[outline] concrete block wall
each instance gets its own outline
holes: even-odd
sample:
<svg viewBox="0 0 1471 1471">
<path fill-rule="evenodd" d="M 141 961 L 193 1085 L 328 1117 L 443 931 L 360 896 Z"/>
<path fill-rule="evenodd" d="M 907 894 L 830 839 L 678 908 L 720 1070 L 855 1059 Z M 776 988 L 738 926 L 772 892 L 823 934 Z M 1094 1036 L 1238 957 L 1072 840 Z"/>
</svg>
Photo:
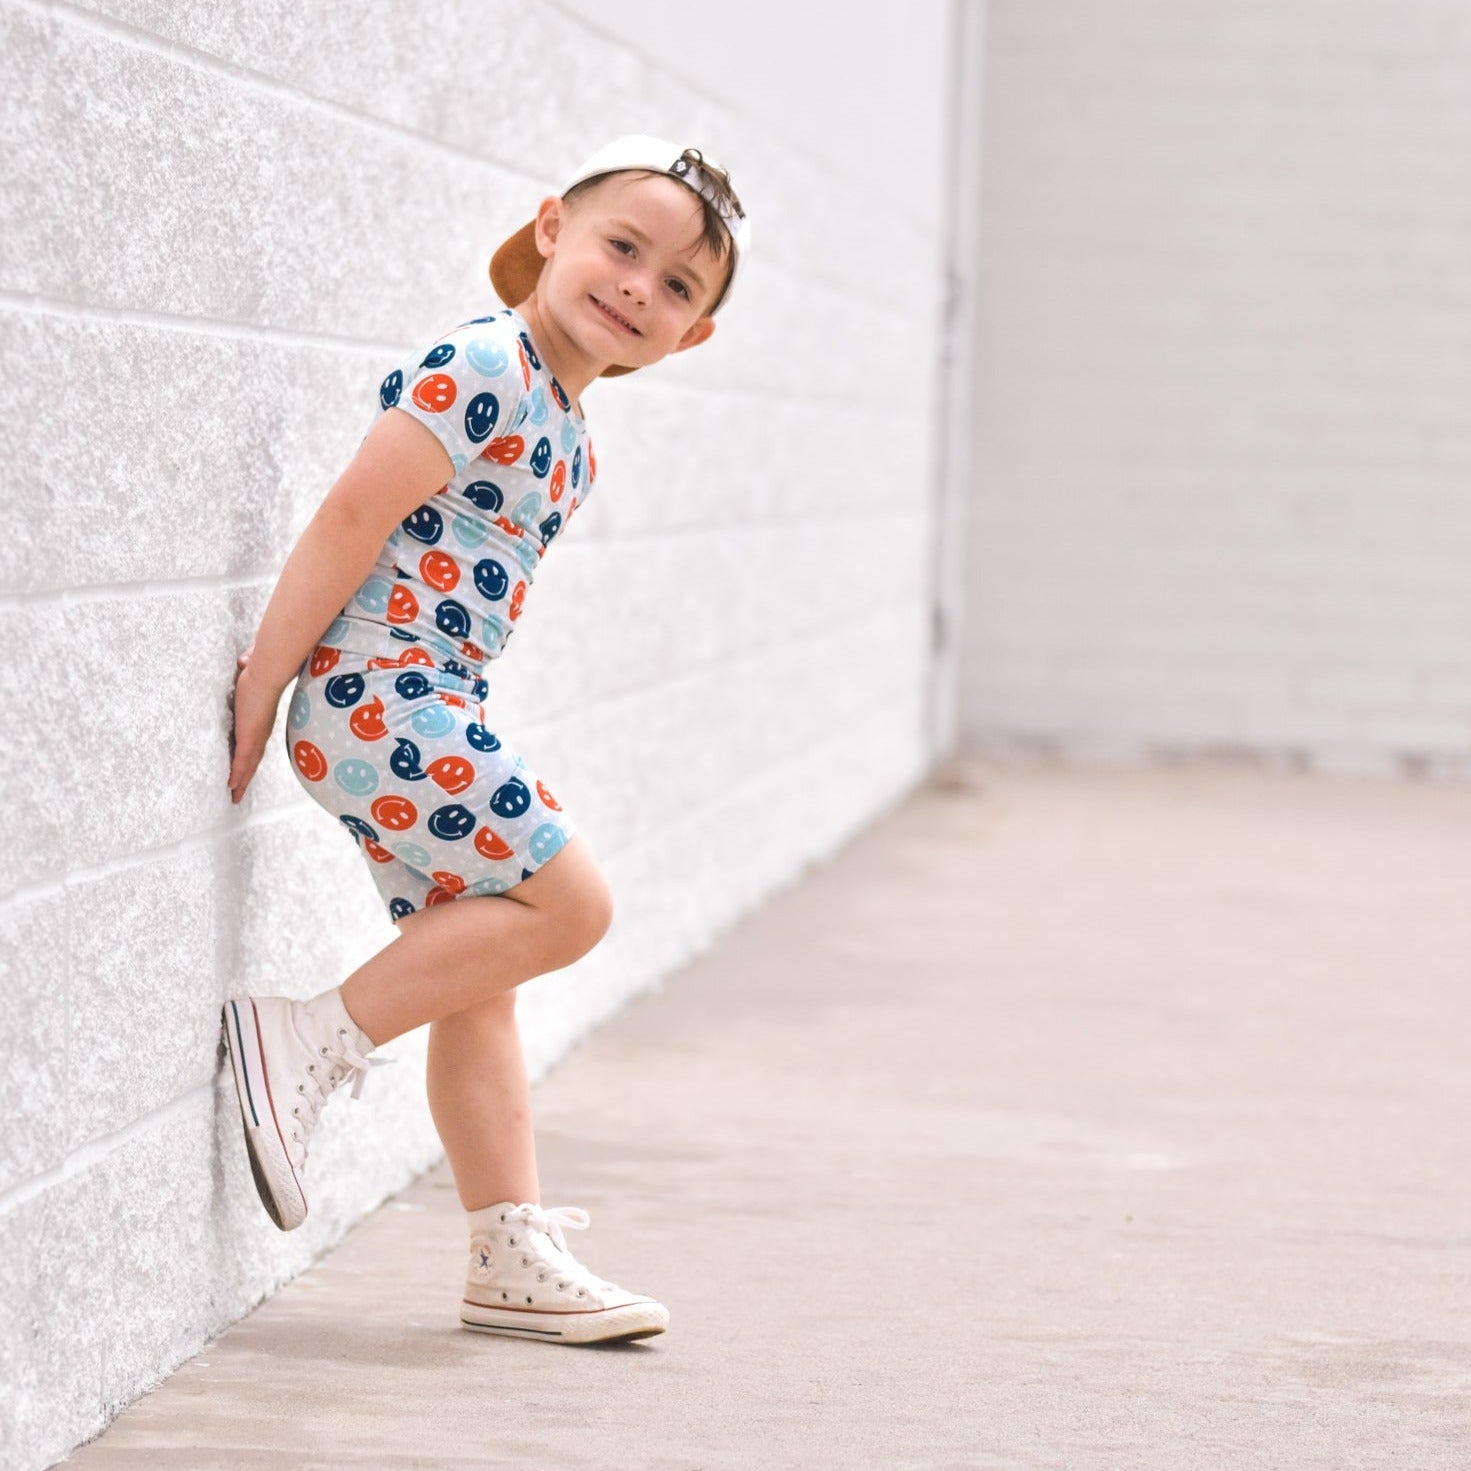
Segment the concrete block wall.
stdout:
<svg viewBox="0 0 1471 1471">
<path fill-rule="evenodd" d="M 8 656 L 0 668 L 1 789 L 10 840 L 0 847 L 0 1024 L 7 1039 L 0 1103 L 0 1464 L 22 1471 L 50 1464 L 337 1241 L 352 1224 L 442 1157 L 423 1096 L 423 1031 L 392 1043 L 361 1097 L 329 1109 L 313 1142 L 309 1221 L 284 1236 L 265 1219 L 246 1169 L 232 1085 L 216 1054 L 220 1001 L 249 989 L 307 996 L 340 979 L 394 936 L 354 846 L 295 786 L 278 730 L 243 806 L 227 802 L 227 693 L 286 554 L 365 432 L 382 372 L 447 327 L 497 305 L 485 273 L 490 252 L 587 152 L 618 133 L 644 130 L 699 142 L 729 166 L 754 222 L 754 256 L 710 344 L 631 379 L 598 382 L 583 395 L 600 464 L 599 492 L 541 570 L 512 652 L 490 671 L 501 723 L 575 814 L 615 888 L 611 934 L 584 962 L 524 987 L 519 1004 L 533 1077 L 542 1075 L 581 1035 L 901 796 L 927 768 L 929 466 L 939 285 L 937 229 L 869 195 L 859 166 L 837 173 L 632 44 L 555 5 L 486 0 L 386 0 L 359 6 L 0 2 L 0 88 L 9 153 L 0 264 L 0 347 L 12 408 L 0 419 L 9 533 L 0 546 Z"/>
<path fill-rule="evenodd" d="M 989 0 L 985 17 L 974 397 L 960 706 L 963 735 L 981 749 L 1046 748 L 1068 756 L 1129 761 L 1212 749 L 1306 769 L 1471 776 L 1471 500 L 1466 493 L 1471 316 L 1463 182 L 1471 152 L 1471 13 L 1453 0 L 1211 3 L 1207 0 Z"/>
</svg>

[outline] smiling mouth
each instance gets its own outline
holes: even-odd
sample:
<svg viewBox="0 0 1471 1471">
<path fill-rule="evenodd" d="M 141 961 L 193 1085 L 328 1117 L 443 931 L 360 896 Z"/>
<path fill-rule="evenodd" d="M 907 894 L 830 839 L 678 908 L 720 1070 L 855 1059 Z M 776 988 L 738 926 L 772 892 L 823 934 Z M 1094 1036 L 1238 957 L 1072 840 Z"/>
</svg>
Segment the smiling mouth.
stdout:
<svg viewBox="0 0 1471 1471">
<path fill-rule="evenodd" d="M 639 329 L 608 307 L 597 298 L 589 293 L 589 297 L 605 316 L 625 330 L 635 335 L 642 335 Z"/>
</svg>

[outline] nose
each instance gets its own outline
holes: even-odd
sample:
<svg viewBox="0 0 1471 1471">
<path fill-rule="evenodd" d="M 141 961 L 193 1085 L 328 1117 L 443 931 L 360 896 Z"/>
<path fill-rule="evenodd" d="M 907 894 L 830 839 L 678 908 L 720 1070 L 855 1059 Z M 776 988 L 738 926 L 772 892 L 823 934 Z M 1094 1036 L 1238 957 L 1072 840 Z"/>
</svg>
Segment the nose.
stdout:
<svg viewBox="0 0 1471 1471">
<path fill-rule="evenodd" d="M 639 271 L 626 275 L 620 287 L 623 296 L 640 305 L 646 305 L 648 296 L 648 290 L 646 282 L 646 273 Z"/>
</svg>

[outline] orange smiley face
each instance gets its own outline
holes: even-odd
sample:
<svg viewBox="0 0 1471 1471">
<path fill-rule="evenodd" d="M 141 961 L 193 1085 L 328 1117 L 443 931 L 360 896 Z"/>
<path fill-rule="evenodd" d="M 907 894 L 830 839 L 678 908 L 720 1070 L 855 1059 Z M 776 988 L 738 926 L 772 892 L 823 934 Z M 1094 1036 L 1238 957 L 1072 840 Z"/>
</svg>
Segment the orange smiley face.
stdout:
<svg viewBox="0 0 1471 1471">
<path fill-rule="evenodd" d="M 426 584 L 442 592 L 452 591 L 457 585 L 461 576 L 461 570 L 455 559 L 443 552 L 430 550 L 421 557 L 419 567 L 421 577 Z"/>
<path fill-rule="evenodd" d="M 525 448 L 524 439 L 517 434 L 503 437 L 492 439 L 482 452 L 481 457 L 503 465 L 513 465 L 522 455 Z"/>
<path fill-rule="evenodd" d="M 410 624 L 418 617 L 419 605 L 417 600 L 403 583 L 396 583 L 391 594 L 386 614 L 386 621 L 391 624 Z"/>
<path fill-rule="evenodd" d="M 514 856 L 514 850 L 488 826 L 482 826 L 476 831 L 473 842 L 477 852 L 483 857 L 496 861 L 508 859 Z"/>
<path fill-rule="evenodd" d="M 373 741 L 383 738 L 387 733 L 386 724 L 383 717 L 385 708 L 383 700 L 375 695 L 369 703 L 357 705 L 349 719 L 349 727 L 357 738 L 366 741 Z"/>
<path fill-rule="evenodd" d="M 522 580 L 515 585 L 509 607 L 509 618 L 514 622 L 520 615 L 527 588 L 527 584 Z"/>
<path fill-rule="evenodd" d="M 404 831 L 411 827 L 417 819 L 417 808 L 408 798 L 395 794 L 386 794 L 372 803 L 370 809 L 374 820 L 380 827 L 393 831 Z"/>
<path fill-rule="evenodd" d="M 460 756 L 444 756 L 431 761 L 425 769 L 428 775 L 448 794 L 455 795 L 465 790 L 473 783 L 476 774 L 474 766 L 466 759 Z"/>
<path fill-rule="evenodd" d="M 327 762 L 324 754 L 317 746 L 305 739 L 296 743 L 292 751 L 293 762 L 298 772 L 308 781 L 317 782 L 323 780 L 327 773 Z"/>
<path fill-rule="evenodd" d="M 436 413 L 444 412 L 455 404 L 457 393 L 455 379 L 445 374 L 429 374 L 416 384 L 411 395 L 413 403 L 425 412 Z"/>
<path fill-rule="evenodd" d="M 341 651 L 333 647 L 325 645 L 318 645 L 313 651 L 311 657 L 310 674 L 315 677 L 330 671 L 340 661 Z"/>
</svg>

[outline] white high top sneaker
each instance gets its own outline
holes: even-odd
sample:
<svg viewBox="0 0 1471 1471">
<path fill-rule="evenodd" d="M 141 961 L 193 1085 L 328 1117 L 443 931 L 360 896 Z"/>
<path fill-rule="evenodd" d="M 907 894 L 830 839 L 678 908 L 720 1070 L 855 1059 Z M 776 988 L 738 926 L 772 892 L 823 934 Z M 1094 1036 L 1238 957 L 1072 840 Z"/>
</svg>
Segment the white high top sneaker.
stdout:
<svg viewBox="0 0 1471 1471">
<path fill-rule="evenodd" d="M 329 1096 L 351 1077 L 351 1096 L 358 1099 L 369 1068 L 397 1061 L 391 1056 L 367 1057 L 374 1045 L 348 1014 L 337 986 L 307 1002 L 274 996 L 233 997 L 223 1005 L 222 1030 L 233 1069 L 252 1172 L 261 1201 L 277 1226 L 284 1231 L 300 1226 L 308 1212 L 302 1179 L 310 1139 Z"/>
<path fill-rule="evenodd" d="M 591 1223 L 587 1211 L 572 1207 L 544 1208 L 537 1204 L 504 1202 L 467 1213 L 471 1232 L 471 1256 L 461 1314 L 462 1326 L 478 1331 L 569 1343 L 641 1338 L 664 1332 L 669 1320 L 668 1310 L 654 1299 L 629 1293 L 593 1275 L 567 1249 L 561 1227 L 584 1229 Z"/>
</svg>

